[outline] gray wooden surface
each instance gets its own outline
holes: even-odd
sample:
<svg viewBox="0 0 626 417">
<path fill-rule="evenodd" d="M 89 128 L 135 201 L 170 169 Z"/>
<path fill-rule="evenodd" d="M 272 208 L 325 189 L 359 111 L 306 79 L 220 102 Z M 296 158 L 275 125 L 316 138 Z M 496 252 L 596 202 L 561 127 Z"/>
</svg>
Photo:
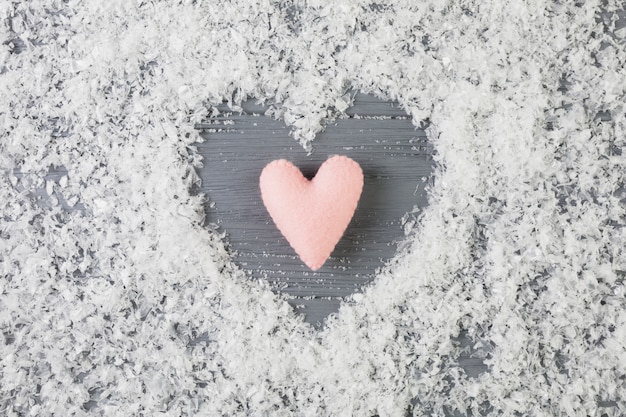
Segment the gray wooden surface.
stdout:
<svg viewBox="0 0 626 417">
<path fill-rule="evenodd" d="M 226 240 L 234 252 L 233 259 L 252 277 L 263 277 L 273 283 L 275 289 L 293 295 L 292 305 L 305 316 L 307 321 L 320 325 L 328 314 L 336 311 L 343 297 L 358 290 L 371 281 L 377 269 L 395 253 L 398 242 L 403 240 L 402 216 L 416 207 L 423 207 L 426 203 L 425 187 L 432 168 L 431 150 L 423 131 L 414 129 L 405 114 L 394 105 L 363 95 L 357 95 L 354 107 L 347 111 L 351 118 L 329 125 L 314 143 L 315 151 L 309 157 L 289 135 L 284 123 L 260 115 L 267 108 L 250 102 L 244 104 L 242 113 L 235 113 L 211 120 L 198 126 L 206 142 L 197 145 L 206 165 L 200 171 L 203 186 L 197 191 L 206 193 L 212 198 L 207 207 L 207 220 L 216 223 L 221 230 L 227 233 Z M 352 224 L 327 265 L 317 273 L 311 273 L 297 260 L 263 210 L 258 193 L 258 175 L 265 163 L 277 158 L 291 159 L 310 176 L 330 154 L 345 154 L 358 161 L 364 168 L 366 185 L 361 203 Z M 86 211 L 82 204 L 69 205 L 58 192 L 46 193 L 46 181 L 57 183 L 68 173 L 64 167 L 51 167 L 41 184 L 36 182 L 35 178 L 18 171 L 10 173 L 17 178 L 16 189 L 28 195 L 42 207 L 50 207 L 58 202 L 67 211 Z M 464 333 L 452 342 L 465 349 L 465 354 L 459 358 L 458 365 L 473 379 L 489 369 L 476 354 L 471 340 Z M 619 412 L 614 401 L 599 401 L 600 415 L 609 416 Z M 626 28 L 626 12 L 619 11 L 615 29 Z M 13 48 L 17 54 L 25 47 L 19 39 L 13 39 Z M 599 17 L 608 25 L 611 13 L 601 13 Z M 597 114 L 601 120 L 610 121 L 610 114 Z M 447 416 L 463 416 L 459 413 L 446 412 Z M 355 113 L 365 117 L 357 120 Z M 381 115 L 388 118 L 375 119 Z"/>
<path fill-rule="evenodd" d="M 205 141 L 196 146 L 204 159 L 204 167 L 198 171 L 203 184 L 198 191 L 208 195 L 207 220 L 224 232 L 235 262 L 253 278 L 267 279 L 274 289 L 293 296 L 291 303 L 311 323 L 320 325 L 329 314 L 336 312 L 343 298 L 361 289 L 372 280 L 376 273 L 396 252 L 399 244 L 406 239 L 405 228 L 427 203 L 425 188 L 429 182 L 433 167 L 432 148 L 423 130 L 415 128 L 410 119 L 395 103 L 388 103 L 363 94 L 355 94 L 353 107 L 348 111 L 349 117 L 332 122 L 317 136 L 310 156 L 291 136 L 283 121 L 264 115 L 269 107 L 257 105 L 253 100 L 244 103 L 241 111 L 233 112 L 224 106 L 222 114 L 198 126 Z M 258 180 L 263 167 L 273 160 L 282 158 L 290 160 L 311 178 L 323 162 L 333 154 L 346 155 L 358 162 L 364 171 L 364 190 L 354 217 L 327 263 L 316 272 L 310 271 L 300 260 L 272 222 L 261 200 Z"/>
</svg>

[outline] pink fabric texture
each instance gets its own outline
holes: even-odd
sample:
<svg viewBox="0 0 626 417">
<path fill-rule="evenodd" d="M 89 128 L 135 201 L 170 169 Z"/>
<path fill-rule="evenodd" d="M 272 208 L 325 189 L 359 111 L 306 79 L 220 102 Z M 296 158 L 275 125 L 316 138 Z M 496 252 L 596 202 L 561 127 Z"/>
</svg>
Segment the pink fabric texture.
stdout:
<svg viewBox="0 0 626 417">
<path fill-rule="evenodd" d="M 263 170 L 260 177 L 260 186 L 263 202 L 277 227 L 304 263 L 312 270 L 317 270 L 325 263 L 345 231 L 356 209 L 363 187 L 363 172 L 358 163 L 345 156 L 333 156 L 324 162 L 312 180 L 305 178 L 299 169 L 287 160 L 276 160 L 268 164 Z"/>
</svg>

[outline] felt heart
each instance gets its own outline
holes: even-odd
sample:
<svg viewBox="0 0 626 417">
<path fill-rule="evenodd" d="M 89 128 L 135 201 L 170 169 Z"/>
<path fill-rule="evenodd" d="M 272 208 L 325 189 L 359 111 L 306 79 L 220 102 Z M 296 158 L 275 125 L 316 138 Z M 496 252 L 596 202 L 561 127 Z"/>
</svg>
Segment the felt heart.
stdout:
<svg viewBox="0 0 626 417">
<path fill-rule="evenodd" d="M 304 263 L 314 271 L 320 268 L 330 255 L 346 229 L 356 209 L 363 187 L 363 172 L 358 163 L 345 156 L 333 156 L 323 163 L 313 180 L 308 180 L 296 166 L 284 159 L 273 161 L 264 168 L 260 177 L 260 186 L 263 202 L 277 227 Z"/>
</svg>

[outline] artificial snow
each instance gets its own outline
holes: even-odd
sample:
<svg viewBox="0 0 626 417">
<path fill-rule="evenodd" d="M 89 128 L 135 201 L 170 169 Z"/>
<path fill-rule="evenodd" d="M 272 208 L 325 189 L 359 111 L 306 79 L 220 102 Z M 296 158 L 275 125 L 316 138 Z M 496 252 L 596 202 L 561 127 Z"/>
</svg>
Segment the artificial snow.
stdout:
<svg viewBox="0 0 626 417">
<path fill-rule="evenodd" d="M 626 265 L 623 190 L 626 123 L 624 23 L 617 18 L 622 6 L 613 0 L 580 2 L 512 1 L 419 2 L 398 0 L 381 4 L 355 0 L 331 4 L 320 1 L 88 1 L 0 2 L 0 331 L 0 414 L 8 416 L 87 415 L 369 416 L 442 415 L 456 411 L 469 415 L 581 416 L 626 413 Z M 316 332 L 262 281 L 251 281 L 231 262 L 220 236 L 203 222 L 206 197 L 191 194 L 200 160 L 192 145 L 201 138 L 192 126 L 208 117 L 223 100 L 234 106 L 249 97 L 277 104 L 273 114 L 292 126 L 294 136 L 306 149 L 327 120 L 346 110 L 345 92 L 352 89 L 399 101 L 417 126 L 427 119 L 438 163 L 429 203 L 405 246 L 365 292 L 349 301 Z M 488 371 L 471 377 L 460 367 L 458 337 L 470 337 L 474 354 L 488 366 Z"/>
</svg>

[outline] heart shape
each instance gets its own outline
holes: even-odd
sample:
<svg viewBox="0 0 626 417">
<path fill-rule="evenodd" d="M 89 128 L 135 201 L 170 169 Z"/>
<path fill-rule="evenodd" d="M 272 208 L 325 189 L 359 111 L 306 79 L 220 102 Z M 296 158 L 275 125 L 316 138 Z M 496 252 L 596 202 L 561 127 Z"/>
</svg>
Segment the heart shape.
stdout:
<svg viewBox="0 0 626 417">
<path fill-rule="evenodd" d="M 251 278 L 268 282 L 273 290 L 288 295 L 290 304 L 312 324 L 320 327 L 327 316 L 338 311 L 345 297 L 359 291 L 371 282 L 380 268 L 393 257 L 421 209 L 427 206 L 426 187 L 434 166 L 432 148 L 423 129 L 416 129 L 407 115 L 398 105 L 366 94 L 356 93 L 351 107 L 345 111 L 345 116 L 327 124 L 325 130 L 318 135 L 310 153 L 305 152 L 290 136 L 290 130 L 284 122 L 271 116 L 271 107 L 253 100 L 245 101 L 236 112 L 226 104 L 220 107 L 220 114 L 197 126 L 203 130 L 204 141 L 197 144 L 198 153 L 204 158 L 204 165 L 197 171 L 202 182 L 197 192 L 211 196 L 206 208 L 208 222 L 215 225 L 223 235 L 235 262 Z M 365 184 L 353 219 L 328 260 L 316 271 L 312 271 L 301 261 L 273 223 L 263 204 L 259 189 L 259 175 L 267 164 L 279 156 L 289 160 L 301 170 L 305 177 L 312 178 L 326 160 L 337 153 L 358 161 L 363 172 Z"/>
<path fill-rule="evenodd" d="M 275 224 L 298 255 L 307 266 L 314 271 L 320 268 L 330 255 L 346 229 L 355 212 L 363 187 L 363 171 L 357 162 L 345 156 L 333 156 L 323 163 L 313 180 L 308 180 L 296 166 L 284 159 L 273 161 L 264 168 L 260 177 L 260 188 L 263 201 Z"/>
</svg>

